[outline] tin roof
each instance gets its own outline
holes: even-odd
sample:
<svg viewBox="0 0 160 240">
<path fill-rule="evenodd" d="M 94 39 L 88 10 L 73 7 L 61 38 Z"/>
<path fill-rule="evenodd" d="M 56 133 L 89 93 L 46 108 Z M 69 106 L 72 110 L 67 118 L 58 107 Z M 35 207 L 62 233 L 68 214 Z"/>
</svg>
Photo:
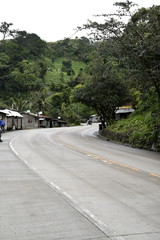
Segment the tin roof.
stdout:
<svg viewBox="0 0 160 240">
<path fill-rule="evenodd" d="M 7 109 L 3 109 L 5 110 L 0 110 L 0 112 L 6 114 L 7 117 L 18 117 L 22 118 L 23 117 L 19 112 Z"/>
<path fill-rule="evenodd" d="M 123 113 L 130 113 L 136 111 L 134 109 L 130 108 L 121 108 L 115 111 L 116 114 Z"/>
</svg>

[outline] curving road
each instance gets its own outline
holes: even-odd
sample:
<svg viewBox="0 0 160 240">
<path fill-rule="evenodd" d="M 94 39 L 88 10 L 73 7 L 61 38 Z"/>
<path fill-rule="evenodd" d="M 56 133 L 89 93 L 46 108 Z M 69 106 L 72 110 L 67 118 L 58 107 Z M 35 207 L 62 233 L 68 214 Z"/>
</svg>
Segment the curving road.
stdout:
<svg viewBox="0 0 160 240">
<path fill-rule="evenodd" d="M 42 129 L 23 131 L 13 139 L 10 144 L 12 149 L 23 162 L 32 170 L 37 174 L 59 195 L 67 202 L 68 206 L 71 206 L 79 213 L 105 234 L 106 238 L 90 237 L 86 239 L 102 239 L 123 240 L 160 240 L 160 154 L 136 149 L 103 140 L 94 133 L 98 131 L 98 125 L 94 124 L 86 126 L 64 128 Z"/>
</svg>

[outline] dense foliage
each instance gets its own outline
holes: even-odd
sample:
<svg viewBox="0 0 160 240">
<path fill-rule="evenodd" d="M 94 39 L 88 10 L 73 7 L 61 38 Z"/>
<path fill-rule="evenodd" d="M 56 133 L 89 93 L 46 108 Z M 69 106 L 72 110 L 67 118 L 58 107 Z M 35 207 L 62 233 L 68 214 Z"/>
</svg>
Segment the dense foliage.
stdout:
<svg viewBox="0 0 160 240">
<path fill-rule="evenodd" d="M 101 68 L 99 77 L 98 74 L 92 76 L 89 83 L 91 89 L 96 88 L 97 96 L 96 104 L 99 101 L 104 103 L 106 102 L 109 94 L 109 102 L 116 103 L 117 108 L 126 101 L 126 103 L 130 101 L 133 106 L 137 109 L 136 114 L 141 115 L 143 120 L 143 115 L 150 115 L 149 121 L 145 123 L 147 127 L 147 135 L 143 133 L 143 128 L 141 128 L 141 132 L 139 134 L 139 129 L 132 128 L 133 132 L 128 130 L 130 130 L 130 126 L 126 130 L 126 134 L 129 134 L 133 145 L 138 145 L 145 148 L 149 148 L 151 149 L 154 144 L 155 149 L 159 150 L 160 132 L 160 50 L 160 6 L 153 6 L 147 9 L 143 8 L 135 11 L 135 4 L 129 1 L 121 2 L 115 4 L 119 9 L 115 14 L 103 15 L 105 19 L 104 24 L 90 21 L 87 25 L 84 25 L 82 29 L 91 29 L 91 34 L 94 33 L 94 40 L 99 42 L 98 49 L 102 61 L 97 59 L 97 66 L 95 63 L 94 68 Z M 87 96 L 88 89 L 88 80 L 87 84 L 78 90 L 82 93 L 80 94 L 79 99 L 83 98 L 85 91 Z M 104 105 L 99 113 L 103 119 L 105 113 L 108 120 L 110 119 Z M 117 80 L 115 73 L 116 71 L 119 80 L 116 85 L 112 85 L 110 92 L 109 87 Z M 107 106 L 111 115 L 112 109 L 116 110 L 114 104 L 111 109 L 109 105 Z M 116 88 L 118 84 L 120 85 L 119 95 L 116 94 Z M 107 78 L 104 81 L 106 85 L 101 88 L 105 76 Z M 103 97 L 103 89 L 107 96 Z M 95 85 L 95 78 L 99 84 Z M 135 144 L 137 140 L 142 144 Z M 116 66 L 116 70 L 113 70 L 113 66 Z M 125 90 L 124 86 L 126 82 L 127 86 Z M 108 83 L 111 78 L 111 83 Z M 127 97 L 125 94 L 127 90 Z M 137 135 L 140 134 L 141 138 Z M 126 17 L 128 20 L 126 23 Z"/>
<path fill-rule="evenodd" d="M 30 34 L 25 31 L 12 30 L 13 24 L 5 22 L 1 23 L 0 30 L 2 37 L 0 44 L 0 107 L 6 107 L 22 111 L 29 109 L 34 112 L 42 111 L 44 113 L 56 118 L 60 116 L 71 124 L 78 124 L 83 121 L 86 121 L 91 114 L 98 113 L 104 128 L 108 125 L 114 131 L 116 128 L 112 125 L 116 109 L 123 105 L 130 104 L 137 110 L 133 117 L 134 119 L 139 116 L 147 116 L 148 121 L 142 124 L 147 127 L 140 128 L 148 133 L 144 135 L 145 143 L 149 142 L 148 146 L 154 145 L 157 150 L 160 132 L 160 22 L 160 6 L 152 6 L 147 9 L 143 8 L 139 9 L 135 9 L 135 4 L 127 0 L 128 1 L 115 3 L 115 7 L 119 9 L 113 14 L 103 14 L 104 19 L 104 23 L 101 23 L 88 21 L 88 24 L 78 28 L 80 30 L 86 29 L 91 30 L 89 39 L 85 37 L 78 39 L 65 39 L 60 41 L 48 43 L 42 40 L 35 34 Z M 130 143 L 139 138 L 136 128 L 132 127 L 133 131 L 130 131 Z M 129 131 L 124 127 L 125 135 Z"/>
<path fill-rule="evenodd" d="M 5 22 L 1 24 L 0 30 L 3 36 L 0 45 L 0 107 L 6 107 L 20 111 L 30 110 L 33 112 L 37 112 L 42 111 L 44 115 L 45 113 L 55 118 L 59 117 L 59 116 L 70 123 L 80 124 L 81 121 L 87 121 L 87 118 L 95 111 L 80 103 L 76 103 L 73 98 L 73 88 L 80 83 L 80 78 L 84 69 L 85 69 L 89 57 L 89 53 L 92 51 L 93 47 L 89 40 L 85 38 L 72 40 L 71 39 L 67 39 L 53 43 L 47 43 L 43 41 L 35 34 L 29 34 L 24 31 L 9 30 L 12 25 Z M 5 38 L 9 36 L 9 40 Z"/>
</svg>

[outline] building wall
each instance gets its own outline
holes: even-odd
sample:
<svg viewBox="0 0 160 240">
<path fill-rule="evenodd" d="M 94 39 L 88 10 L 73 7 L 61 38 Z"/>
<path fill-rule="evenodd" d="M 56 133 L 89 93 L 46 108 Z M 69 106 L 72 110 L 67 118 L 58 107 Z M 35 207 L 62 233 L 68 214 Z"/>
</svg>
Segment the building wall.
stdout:
<svg viewBox="0 0 160 240">
<path fill-rule="evenodd" d="M 5 131 L 7 128 L 7 118 L 5 114 L 1 113 L 0 114 L 0 119 L 3 119 L 5 122 Z"/>
<path fill-rule="evenodd" d="M 7 129 L 10 130 L 18 130 L 22 129 L 22 118 L 14 117 L 7 117 Z"/>
<path fill-rule="evenodd" d="M 23 113 L 22 115 L 23 115 L 22 123 L 22 127 L 23 129 L 38 128 L 38 118 L 35 117 L 28 114 Z"/>
<path fill-rule="evenodd" d="M 22 129 L 22 118 L 16 118 L 18 117 L 14 118 L 13 119 L 13 128 L 16 128 L 14 129 L 12 130 L 18 130 Z"/>
</svg>

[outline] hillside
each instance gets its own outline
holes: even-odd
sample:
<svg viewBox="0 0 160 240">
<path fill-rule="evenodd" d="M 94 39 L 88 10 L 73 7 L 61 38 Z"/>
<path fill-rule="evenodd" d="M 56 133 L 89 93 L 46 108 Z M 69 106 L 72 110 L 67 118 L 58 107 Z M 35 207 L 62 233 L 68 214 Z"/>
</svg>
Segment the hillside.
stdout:
<svg viewBox="0 0 160 240">
<path fill-rule="evenodd" d="M 74 60 L 72 61 L 65 57 L 60 57 L 62 58 L 57 58 L 47 72 L 45 77 L 47 85 L 48 84 L 50 84 L 54 82 L 57 86 L 57 84 L 66 83 L 70 81 L 70 79 L 74 77 L 74 78 L 77 77 L 81 70 L 85 69 L 86 65 L 86 63 L 77 60 L 77 61 Z M 68 69 L 71 71 L 71 75 L 67 74 L 67 69 L 64 69 L 63 68 L 63 62 L 68 62 L 66 61 L 70 61 L 71 65 Z"/>
<path fill-rule="evenodd" d="M 160 123 L 160 119 L 157 118 L 157 116 L 153 116 L 151 111 L 147 110 L 148 111 L 143 111 L 143 113 L 138 110 L 133 113 L 126 119 L 122 119 L 117 121 L 115 121 L 109 126 L 101 131 L 100 132 L 101 135 L 106 138 L 106 139 L 115 141 L 134 147 L 149 150 L 156 151 L 160 152 L 160 134 L 159 129 Z"/>
</svg>

